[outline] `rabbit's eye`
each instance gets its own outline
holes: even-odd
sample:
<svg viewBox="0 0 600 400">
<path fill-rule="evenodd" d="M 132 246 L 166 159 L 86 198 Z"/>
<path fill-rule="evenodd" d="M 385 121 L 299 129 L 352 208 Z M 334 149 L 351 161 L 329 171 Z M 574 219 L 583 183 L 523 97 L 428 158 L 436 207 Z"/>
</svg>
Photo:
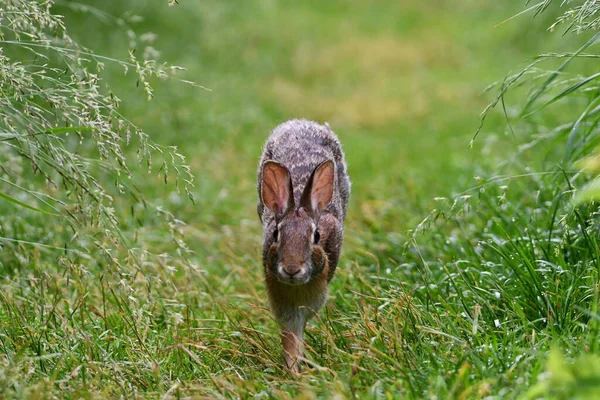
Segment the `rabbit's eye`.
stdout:
<svg viewBox="0 0 600 400">
<path fill-rule="evenodd" d="M 276 227 L 273 233 L 273 237 L 275 242 L 279 241 L 278 240 L 278 230 Z"/>
<path fill-rule="evenodd" d="M 317 244 L 319 243 L 320 238 L 320 234 L 318 230 L 315 230 L 314 235 L 314 243 Z"/>
</svg>

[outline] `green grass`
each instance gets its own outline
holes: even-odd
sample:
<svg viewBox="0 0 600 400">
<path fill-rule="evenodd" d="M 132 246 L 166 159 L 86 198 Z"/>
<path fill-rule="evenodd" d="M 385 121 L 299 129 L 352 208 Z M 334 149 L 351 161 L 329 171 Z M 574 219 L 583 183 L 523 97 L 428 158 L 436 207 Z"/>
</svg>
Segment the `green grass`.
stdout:
<svg viewBox="0 0 600 400">
<path fill-rule="evenodd" d="M 582 186 L 588 177 L 577 173 L 570 163 L 590 152 L 599 141 L 590 127 L 574 153 L 561 168 L 567 136 L 550 128 L 577 119 L 581 104 L 560 102 L 522 122 L 515 118 L 528 88 L 518 88 L 506 97 L 513 135 L 502 112 L 491 113 L 473 149 L 466 149 L 479 123 L 479 114 L 494 96 L 482 93 L 485 86 L 525 67 L 531 57 L 544 52 L 572 51 L 583 43 L 582 38 L 544 32 L 560 12 L 553 8 L 533 20 L 530 14 L 494 27 L 520 10 L 522 5 L 499 2 L 345 1 L 191 2 L 168 8 L 166 1 L 128 1 L 102 6 L 111 16 L 131 12 L 145 18 L 131 27 L 139 34 L 154 31 L 160 60 L 187 67 L 180 77 L 203 85 L 208 91 L 172 81 L 153 80 L 155 99 L 148 102 L 142 88 L 117 65 L 107 64 L 104 77 L 121 101 L 121 113 L 149 133 L 156 143 L 179 146 L 196 178 L 193 203 L 155 172 L 134 168 L 134 183 L 147 200 L 173 214 L 162 216 L 129 195 L 115 197 L 115 213 L 140 262 L 132 262 L 118 246 L 119 266 L 61 227 L 61 221 L 0 199 L 0 236 L 59 248 L 4 241 L 0 252 L 0 398 L 307 398 L 523 398 L 534 386 L 545 394 L 544 370 L 561 371 L 560 364 L 590 352 L 576 364 L 585 368 L 598 360 L 598 223 L 595 206 L 571 207 L 572 189 Z M 261 227 L 256 216 L 255 171 L 266 136 L 276 124 L 296 116 L 329 122 L 343 143 L 353 183 L 344 250 L 326 308 L 309 324 L 306 355 L 318 366 L 295 377 L 284 370 L 277 326 L 267 308 L 260 258 Z M 100 55 L 127 59 L 126 31 L 111 21 L 63 5 L 58 7 L 72 35 Z M 555 390 L 579 378 L 575 367 L 554 383 Z M 110 187 L 116 176 L 97 170 L 98 179 Z M 572 70 L 584 73 L 592 67 L 581 61 Z M 98 241 L 111 245 L 101 232 L 92 232 Z M 184 238 L 192 254 L 174 242 Z M 24 229 L 19 218 L 25 218 L 35 230 Z M 547 365 L 550 348 L 559 349 Z M 597 383 L 598 377 L 591 373 L 586 382 Z M 24 165 L 24 180 L 32 175 Z M 538 140 L 532 149 L 523 145 Z"/>
</svg>

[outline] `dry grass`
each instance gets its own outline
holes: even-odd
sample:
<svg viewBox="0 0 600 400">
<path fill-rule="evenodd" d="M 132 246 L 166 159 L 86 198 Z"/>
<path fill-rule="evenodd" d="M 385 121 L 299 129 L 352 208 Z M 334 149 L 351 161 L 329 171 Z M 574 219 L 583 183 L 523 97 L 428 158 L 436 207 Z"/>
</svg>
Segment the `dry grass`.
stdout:
<svg viewBox="0 0 600 400">
<path fill-rule="evenodd" d="M 331 121 L 342 126 L 361 128 L 376 128 L 386 126 L 408 119 L 420 119 L 432 113 L 440 103 L 447 106 L 456 102 L 473 103 L 477 93 L 464 85 L 454 83 L 440 86 L 432 77 L 432 71 L 441 68 L 447 69 L 460 68 L 463 63 L 468 62 L 464 49 L 451 41 L 434 34 L 427 37 L 402 38 L 397 35 L 351 36 L 338 43 L 320 42 L 302 42 L 294 49 L 291 62 L 292 70 L 283 77 L 276 77 L 270 81 L 265 95 L 272 98 L 278 98 L 291 115 L 310 115 L 317 119 Z"/>
</svg>

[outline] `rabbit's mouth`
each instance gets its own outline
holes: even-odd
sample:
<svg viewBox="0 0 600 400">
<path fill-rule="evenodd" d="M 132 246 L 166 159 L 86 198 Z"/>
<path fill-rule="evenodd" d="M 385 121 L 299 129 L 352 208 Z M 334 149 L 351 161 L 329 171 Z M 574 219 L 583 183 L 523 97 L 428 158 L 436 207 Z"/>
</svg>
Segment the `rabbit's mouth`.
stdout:
<svg viewBox="0 0 600 400">
<path fill-rule="evenodd" d="M 297 269 L 284 268 L 280 263 L 277 267 L 276 275 L 278 280 L 282 283 L 290 285 L 300 285 L 305 284 L 309 282 L 311 275 L 309 266 L 303 266 Z"/>
</svg>

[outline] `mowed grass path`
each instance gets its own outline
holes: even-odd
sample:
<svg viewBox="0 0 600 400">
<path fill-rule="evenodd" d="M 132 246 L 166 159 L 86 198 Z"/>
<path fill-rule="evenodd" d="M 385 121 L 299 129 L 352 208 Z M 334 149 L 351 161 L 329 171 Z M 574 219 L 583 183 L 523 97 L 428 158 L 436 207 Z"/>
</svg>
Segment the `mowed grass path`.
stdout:
<svg viewBox="0 0 600 400">
<path fill-rule="evenodd" d="M 107 81 L 122 100 L 122 112 L 162 144 L 179 146 L 196 176 L 195 205 L 153 176 L 141 175 L 137 183 L 152 202 L 162 204 L 186 225 L 175 225 L 195 253 L 185 256 L 176 252 L 163 226 L 122 199 L 121 217 L 139 245 L 170 257 L 149 258 L 140 269 L 121 274 L 98 262 L 66 273 L 53 264 L 37 265 L 35 286 L 26 275 L 5 284 L 5 303 L 14 319 L 31 331 L 30 348 L 15 359 L 5 376 L 17 396 L 45 398 L 49 392 L 74 398 L 188 396 L 272 398 L 330 396 L 368 398 L 481 396 L 516 393 L 540 371 L 539 354 L 528 350 L 536 342 L 523 339 L 530 331 L 499 336 L 489 333 L 479 335 L 471 317 L 456 310 L 457 292 L 442 301 L 412 294 L 426 286 L 436 287 L 437 260 L 454 260 L 462 243 L 426 248 L 427 255 L 405 250 L 408 234 L 436 204 L 433 198 L 474 187 L 477 168 L 491 168 L 511 147 L 484 134 L 473 150 L 466 149 L 489 97 L 481 95 L 482 89 L 542 50 L 538 40 L 547 21 L 540 19 L 496 25 L 521 9 L 498 2 L 346 1 L 184 2 L 170 9 L 163 1 L 147 6 L 147 1 L 126 1 L 105 11 L 118 15 L 129 10 L 145 18 L 134 29 L 159 34 L 154 44 L 163 60 L 187 67 L 181 77 L 197 82 L 210 90 L 192 88 L 174 81 L 154 82 L 156 99 L 150 101 L 120 69 L 107 66 Z M 267 310 L 260 258 L 260 227 L 256 212 L 255 168 L 268 132 L 281 121 L 299 117 L 329 122 L 344 145 L 353 185 L 344 252 L 328 305 L 308 328 L 308 355 L 319 367 L 294 378 L 283 369 L 277 326 Z M 66 21 L 83 43 L 103 55 L 120 57 L 127 52 L 123 31 L 84 13 L 69 12 Z M 502 117 L 493 115 L 485 129 L 503 137 Z M 52 317 L 40 317 L 35 310 L 51 310 Z M 463 227 L 439 226 L 441 234 Z M 18 309 L 32 309 L 19 317 Z"/>
</svg>

